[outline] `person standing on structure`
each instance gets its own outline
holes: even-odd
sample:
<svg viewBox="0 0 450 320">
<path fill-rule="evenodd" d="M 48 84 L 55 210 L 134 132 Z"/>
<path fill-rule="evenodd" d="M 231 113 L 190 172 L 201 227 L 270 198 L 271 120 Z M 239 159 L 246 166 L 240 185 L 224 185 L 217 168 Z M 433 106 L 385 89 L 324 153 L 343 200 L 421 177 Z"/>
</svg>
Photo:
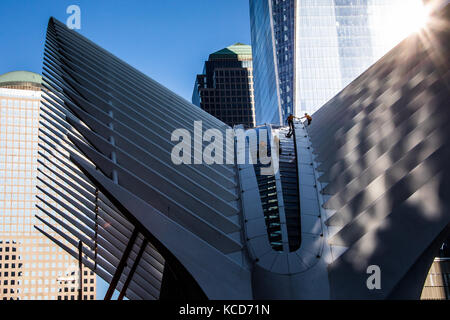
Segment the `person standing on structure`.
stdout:
<svg viewBox="0 0 450 320">
<path fill-rule="evenodd" d="M 296 117 L 291 114 L 290 114 L 287 119 L 288 124 L 289 126 L 289 130 L 287 134 L 286 135 L 287 138 L 290 138 L 292 135 L 294 131 L 294 120 Z"/>
<path fill-rule="evenodd" d="M 308 126 L 310 125 L 312 121 L 312 117 L 307 113 L 305 113 L 305 115 L 301 118 L 299 119 L 303 119 L 306 118 L 307 120 L 307 126 Z"/>
</svg>

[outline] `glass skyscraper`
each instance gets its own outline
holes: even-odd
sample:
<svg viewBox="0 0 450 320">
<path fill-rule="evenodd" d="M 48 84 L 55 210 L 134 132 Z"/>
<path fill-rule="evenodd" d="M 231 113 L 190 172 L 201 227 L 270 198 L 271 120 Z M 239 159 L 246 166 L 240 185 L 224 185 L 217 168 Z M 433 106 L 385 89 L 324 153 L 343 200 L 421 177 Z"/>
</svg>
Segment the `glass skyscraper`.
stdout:
<svg viewBox="0 0 450 320">
<path fill-rule="evenodd" d="M 299 116 L 305 112 L 313 113 L 386 53 L 390 49 L 409 34 L 423 16 L 423 4 L 421 0 L 249 0 L 254 70 L 256 124 L 271 123 L 282 124 L 290 113 Z"/>
</svg>

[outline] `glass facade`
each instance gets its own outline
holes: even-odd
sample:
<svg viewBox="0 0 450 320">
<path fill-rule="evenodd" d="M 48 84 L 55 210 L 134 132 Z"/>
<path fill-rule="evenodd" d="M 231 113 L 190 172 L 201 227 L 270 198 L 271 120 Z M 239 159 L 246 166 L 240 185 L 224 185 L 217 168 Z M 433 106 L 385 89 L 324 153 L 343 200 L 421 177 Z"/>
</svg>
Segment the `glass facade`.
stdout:
<svg viewBox="0 0 450 320">
<path fill-rule="evenodd" d="M 275 56 L 272 33 L 271 7 L 271 3 L 265 0 L 261 1 L 257 1 L 250 0 L 250 21 L 253 58 L 255 101 L 255 116 L 256 124 L 271 123 L 280 123 L 282 118 L 276 76 L 276 68 L 274 56 Z"/>
<path fill-rule="evenodd" d="M 38 159 L 42 159 L 38 152 L 43 151 L 38 144 L 39 116 L 41 95 L 40 87 L 25 83 L 0 83 L 0 300 L 68 300 L 77 299 L 78 279 L 78 262 L 36 230 L 33 226 L 38 223 L 34 215 L 38 212 L 36 194 L 48 200 L 37 187 L 38 177 Z M 96 290 L 96 282 L 95 275 L 86 268 L 84 280 L 85 286 L 84 299 L 95 299 Z"/>
<path fill-rule="evenodd" d="M 423 8 L 422 0 L 250 0 L 250 11 L 254 67 L 256 124 L 270 123 L 283 124 L 289 113 L 299 116 L 305 112 L 313 113 L 374 63 L 410 33 L 414 31 L 417 15 Z M 405 15 L 403 10 L 407 7 L 413 14 Z"/>
<path fill-rule="evenodd" d="M 284 1 L 280 0 L 275 0 L 271 2 L 272 8 L 274 39 L 276 50 L 276 61 L 278 77 L 280 101 L 281 109 L 283 113 L 288 115 L 294 111 L 293 98 L 292 92 L 294 85 L 294 66 L 292 62 L 294 58 L 294 39 L 295 35 L 294 30 L 295 0 L 288 0 Z"/>
</svg>

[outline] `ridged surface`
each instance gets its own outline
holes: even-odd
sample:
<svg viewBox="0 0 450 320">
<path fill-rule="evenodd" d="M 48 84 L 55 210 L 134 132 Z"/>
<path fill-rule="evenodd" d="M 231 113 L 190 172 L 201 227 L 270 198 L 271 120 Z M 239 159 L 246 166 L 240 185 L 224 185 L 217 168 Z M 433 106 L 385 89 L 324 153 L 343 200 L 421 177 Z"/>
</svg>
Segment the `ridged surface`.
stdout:
<svg viewBox="0 0 450 320">
<path fill-rule="evenodd" d="M 174 165 L 169 156 L 175 143 L 169 138 L 174 129 L 183 128 L 195 137 L 194 121 L 202 120 L 204 129 L 216 128 L 225 135 L 226 125 L 184 100 L 54 19 L 50 20 L 47 35 L 43 77 L 46 97 L 43 103 L 39 138 L 42 151 L 40 165 L 40 189 L 44 193 L 39 206 L 45 216 L 38 228 L 72 255 L 77 256 L 76 247 L 79 239 L 85 244 L 83 262 L 110 283 L 135 227 L 139 232 L 117 287 L 121 289 L 144 240 L 149 242 L 125 295 L 133 299 L 158 299 L 164 290 L 163 274 L 172 266 L 200 287 L 207 298 L 218 299 L 284 298 L 355 299 L 419 298 L 434 253 L 449 233 L 450 211 L 450 130 L 448 125 L 450 93 L 448 6 L 436 25 L 432 25 L 424 32 L 409 37 L 313 115 L 312 126 L 296 125 L 298 201 L 292 198 L 295 192 L 285 187 L 292 182 L 289 150 L 285 147 L 281 171 L 274 179 L 260 176 L 252 165 Z M 381 273 L 381 290 L 369 290 L 366 285 L 370 265 L 380 266 Z M 284 214 L 285 200 L 294 200 L 300 221 L 292 214 Z M 288 239 L 297 240 L 301 233 L 301 245 L 295 252 L 288 252 Z M 284 252 L 275 251 L 270 242 L 280 245 L 280 233 Z M 270 216 L 270 209 L 278 209 L 282 214 Z M 245 151 L 248 146 L 227 146 Z M 203 145 L 193 145 L 196 151 L 203 151 Z M 281 145 L 286 147 L 291 143 L 283 140 Z M 266 217 L 275 219 L 266 225 Z"/>
<path fill-rule="evenodd" d="M 76 257 L 78 240 L 84 243 L 85 264 L 95 270 L 99 276 L 110 282 L 135 227 L 143 226 L 146 215 L 136 222 L 134 216 L 129 216 L 130 201 L 142 203 L 141 210 L 153 212 L 159 216 L 154 224 L 167 223 L 166 228 L 156 230 L 166 234 L 157 238 L 151 230 L 153 226 L 144 226 L 145 234 L 139 233 L 117 287 L 120 291 L 144 239 L 155 236 L 158 240 L 156 245 L 173 258 L 184 260 L 176 254 L 191 256 L 191 264 L 196 266 L 196 272 L 212 273 L 212 263 L 224 265 L 229 275 L 238 272 L 245 278 L 246 268 L 238 214 L 240 210 L 236 167 L 229 165 L 175 165 L 171 160 L 171 150 L 178 142 L 171 142 L 171 134 L 176 128 L 186 129 L 194 138 L 194 121 L 202 121 L 203 131 L 214 127 L 225 135 L 226 125 L 168 90 L 52 18 L 48 26 L 44 57 L 43 85 L 45 94 L 41 114 L 40 142 L 45 160 L 40 162 L 41 182 L 39 188 L 51 199 L 41 199 L 40 209 L 47 217 L 38 228 L 56 242 L 52 235 L 58 234 L 67 240 L 60 246 Z M 127 297 L 134 299 L 159 299 L 166 257 L 150 241 L 145 250 L 126 292 Z M 181 231 L 191 241 L 174 243 L 174 233 L 169 230 Z M 114 190 L 105 194 L 103 177 L 116 184 Z M 114 191 L 133 196 L 134 200 L 110 195 Z M 188 247 L 200 247 L 200 242 L 206 252 L 201 255 Z M 220 284 L 210 296 L 220 298 Z M 223 284 L 235 290 L 240 289 L 231 282 Z M 196 150 L 203 149 L 204 143 L 199 146 L 194 145 L 194 159 Z M 117 202 L 119 198 L 128 203 Z M 248 286 L 243 280 L 242 287 Z M 245 297 L 245 290 L 241 294 Z"/>
<path fill-rule="evenodd" d="M 404 287 L 404 280 L 420 264 L 426 264 L 420 258 L 437 245 L 435 241 L 445 229 L 450 221 L 450 144 L 449 109 L 450 93 L 448 7 L 443 12 L 448 21 L 436 19 L 424 30 L 409 37 L 378 62 L 313 115 L 313 122 L 308 130 L 321 175 L 319 179 L 323 185 L 322 192 L 326 200 L 323 207 L 333 213 L 326 222 L 329 227 L 339 230 L 328 240 L 330 245 L 346 247 L 346 251 L 328 267 L 332 298 L 359 298 L 420 297 L 420 293 L 413 290 L 407 295 L 398 295 Z M 382 289 L 370 291 L 365 287 L 366 269 L 370 265 L 379 265 L 382 272 Z M 426 274 L 420 274 L 411 282 L 420 284 Z"/>
</svg>

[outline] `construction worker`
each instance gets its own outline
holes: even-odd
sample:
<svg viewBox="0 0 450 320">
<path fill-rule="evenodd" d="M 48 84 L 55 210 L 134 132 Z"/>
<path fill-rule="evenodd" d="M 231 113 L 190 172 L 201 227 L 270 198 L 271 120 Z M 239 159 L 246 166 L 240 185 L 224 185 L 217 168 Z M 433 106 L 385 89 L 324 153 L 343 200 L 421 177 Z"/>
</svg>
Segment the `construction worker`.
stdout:
<svg viewBox="0 0 450 320">
<path fill-rule="evenodd" d="M 296 117 L 291 114 L 290 114 L 287 119 L 287 120 L 289 127 L 289 131 L 286 136 L 287 137 L 289 138 L 293 133 L 294 131 L 294 120 Z"/>
<path fill-rule="evenodd" d="M 307 113 L 305 113 L 304 117 L 300 118 L 301 119 L 306 118 L 307 120 L 307 126 L 308 126 L 310 125 L 312 121 L 312 117 Z"/>
</svg>

